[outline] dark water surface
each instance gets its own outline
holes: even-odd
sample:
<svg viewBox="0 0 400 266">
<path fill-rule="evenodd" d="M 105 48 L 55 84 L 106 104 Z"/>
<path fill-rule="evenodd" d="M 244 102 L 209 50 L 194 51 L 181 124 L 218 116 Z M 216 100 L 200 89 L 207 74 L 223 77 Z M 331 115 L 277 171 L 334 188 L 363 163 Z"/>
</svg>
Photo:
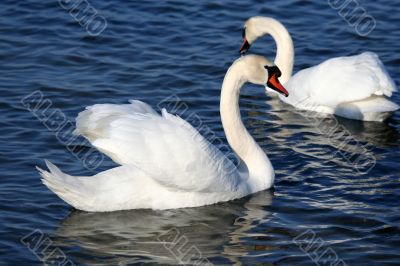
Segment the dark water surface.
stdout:
<svg viewBox="0 0 400 266">
<path fill-rule="evenodd" d="M 358 35 L 354 26 L 348 24 L 329 3 L 334 1 L 297 1 L 293 0 L 267 1 L 107 1 L 92 0 L 88 2 L 107 22 L 107 28 L 97 36 L 92 36 L 96 29 L 83 27 L 56 0 L 36 1 L 19 1 L 3 0 L 0 4 L 0 126 L 0 162 L 2 166 L 0 189 L 0 265 L 41 265 L 41 259 L 50 265 L 57 265 L 51 252 L 57 250 L 76 265 L 124 265 L 136 263 L 157 263 L 172 264 L 193 262 L 246 265 L 335 265 L 400 265 L 400 178 L 400 111 L 385 123 L 365 123 L 332 117 L 318 122 L 265 94 L 263 88 L 247 85 L 240 102 L 246 126 L 268 155 L 276 171 L 275 189 L 234 201 L 205 207 L 163 211 L 137 210 L 102 214 L 78 212 L 70 207 L 41 184 L 35 165 L 44 166 L 43 158 L 49 159 L 67 173 L 78 175 L 90 175 L 114 166 L 108 158 L 94 157 L 92 161 L 83 161 L 91 151 L 87 143 L 72 138 L 69 131 L 57 129 L 57 122 L 66 118 L 71 121 L 84 107 L 97 103 L 125 103 L 130 99 L 141 99 L 156 108 L 159 103 L 168 103 L 173 97 L 189 107 L 187 115 L 196 114 L 226 143 L 219 117 L 219 99 L 220 87 L 227 68 L 237 58 L 241 40 L 241 26 L 247 18 L 256 15 L 273 16 L 285 24 L 294 38 L 296 53 L 295 71 L 318 63 L 332 57 L 355 54 L 368 50 L 378 54 L 396 83 L 400 85 L 400 7 L 395 0 L 357 1 L 376 22 L 376 27 L 366 38 Z M 45 103 L 33 114 L 22 105 L 21 100 L 34 91 L 40 91 Z M 252 52 L 267 55 L 273 59 L 275 49 L 272 39 L 265 37 L 254 45 Z M 358 169 L 354 159 L 366 154 L 374 160 L 368 172 Z M 346 147 L 355 147 L 356 151 L 347 162 L 342 155 Z M 338 136 L 352 138 L 345 148 Z M 37 232 L 31 237 L 21 244 L 21 238 L 31 232 Z M 63 112 L 50 118 L 48 114 L 58 110 Z M 392 98 L 400 105 L 400 93 Z M 167 238 L 172 244 L 164 245 Z M 357 147 L 366 149 L 363 153 Z"/>
</svg>

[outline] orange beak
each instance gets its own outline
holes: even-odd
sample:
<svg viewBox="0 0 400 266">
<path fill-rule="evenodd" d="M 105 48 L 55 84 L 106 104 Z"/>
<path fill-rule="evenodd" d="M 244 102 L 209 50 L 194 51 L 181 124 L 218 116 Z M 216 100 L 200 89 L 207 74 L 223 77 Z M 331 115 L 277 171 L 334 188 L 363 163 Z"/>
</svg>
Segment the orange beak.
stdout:
<svg viewBox="0 0 400 266">
<path fill-rule="evenodd" d="M 243 55 L 249 50 L 250 46 L 250 45 L 247 40 L 246 37 L 243 37 L 243 43 L 240 49 L 240 54 Z"/>
<path fill-rule="evenodd" d="M 279 81 L 276 74 L 272 74 L 269 78 L 267 84 L 268 87 L 284 95 L 286 96 L 284 97 L 288 97 L 289 95 L 288 91 L 285 89 Z"/>
</svg>

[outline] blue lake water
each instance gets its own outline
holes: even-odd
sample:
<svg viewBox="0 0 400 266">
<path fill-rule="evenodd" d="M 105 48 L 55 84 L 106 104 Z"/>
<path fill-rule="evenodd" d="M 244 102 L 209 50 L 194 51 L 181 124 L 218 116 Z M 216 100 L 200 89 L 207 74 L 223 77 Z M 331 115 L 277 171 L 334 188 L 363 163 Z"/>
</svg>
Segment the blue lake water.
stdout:
<svg viewBox="0 0 400 266">
<path fill-rule="evenodd" d="M 257 0 L 243 1 L 112 1 L 89 0 L 90 7 L 97 11 L 98 25 L 81 26 L 64 0 L 20 1 L 5 0 L 0 2 L 0 161 L 2 169 L 0 187 L 0 265 L 58 265 L 56 260 L 78 265 L 130 265 L 136 263 L 202 263 L 248 265 L 362 265 L 398 265 L 400 261 L 400 148 L 400 111 L 385 123 L 366 123 L 331 117 L 316 124 L 315 120 L 267 95 L 262 87 L 246 85 L 240 103 L 246 127 L 269 156 L 276 171 L 275 188 L 239 200 L 204 207 L 163 211 L 137 210 L 108 213 L 86 213 L 75 210 L 62 201 L 42 184 L 34 166 L 44 167 L 44 159 L 49 159 L 67 173 L 78 175 L 90 175 L 115 166 L 111 160 L 94 154 L 91 162 L 83 160 L 91 153 L 90 145 L 80 139 L 74 139 L 68 130 L 58 130 L 52 119 L 72 121 L 87 106 L 97 103 L 125 103 L 130 99 L 141 99 L 156 108 L 176 100 L 189 108 L 182 116 L 196 115 L 226 144 L 219 116 L 219 101 L 220 87 L 226 70 L 239 55 L 242 25 L 247 18 L 257 15 L 276 17 L 286 25 L 294 40 L 296 56 L 295 71 L 314 65 L 328 58 L 370 51 L 377 53 L 396 83 L 400 85 L 400 7 L 395 0 L 357 1 L 376 22 L 376 27 L 364 38 L 340 15 L 340 11 L 330 6 L 334 1 Z M 371 160 L 368 168 L 358 169 L 354 159 L 346 160 L 340 136 L 352 138 L 348 146 L 356 148 L 355 157 L 367 154 Z M 265 36 L 253 46 L 251 52 L 274 58 L 275 48 L 272 39 Z M 28 111 L 22 100 L 35 91 L 39 93 L 44 105 L 34 112 Z M 49 119 L 48 114 L 61 109 L 62 113 Z M 400 93 L 393 95 L 393 101 L 400 105 Z M 177 245 L 164 245 L 167 238 Z M 60 256 L 51 255 L 58 247 Z"/>
</svg>

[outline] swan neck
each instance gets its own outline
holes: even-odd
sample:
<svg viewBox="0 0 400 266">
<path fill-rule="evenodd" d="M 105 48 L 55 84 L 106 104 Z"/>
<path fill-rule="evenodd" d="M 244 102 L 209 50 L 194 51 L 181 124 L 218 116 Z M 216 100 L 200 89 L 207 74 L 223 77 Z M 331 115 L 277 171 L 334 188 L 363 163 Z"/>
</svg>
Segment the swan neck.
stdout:
<svg viewBox="0 0 400 266">
<path fill-rule="evenodd" d="M 285 27 L 278 21 L 274 19 L 270 18 L 260 18 L 260 22 L 256 25 L 258 34 L 257 38 L 263 35 L 267 34 L 271 35 L 276 43 L 276 47 L 277 51 L 274 63 L 281 69 L 282 75 L 280 78 L 281 82 L 284 84 L 289 80 L 292 75 L 294 60 L 294 48 L 292 39 L 289 33 Z"/>
<path fill-rule="evenodd" d="M 267 156 L 262 149 L 256 142 L 246 129 L 241 118 L 239 104 L 239 97 L 241 88 L 247 80 L 242 74 L 243 72 L 238 65 L 233 64 L 228 71 L 225 77 L 222 87 L 221 94 L 220 109 L 222 124 L 229 144 L 238 157 L 245 163 L 247 167 L 250 187 L 251 191 L 254 192 L 266 189 L 273 185 L 274 177 L 274 172 L 271 164 Z"/>
</svg>

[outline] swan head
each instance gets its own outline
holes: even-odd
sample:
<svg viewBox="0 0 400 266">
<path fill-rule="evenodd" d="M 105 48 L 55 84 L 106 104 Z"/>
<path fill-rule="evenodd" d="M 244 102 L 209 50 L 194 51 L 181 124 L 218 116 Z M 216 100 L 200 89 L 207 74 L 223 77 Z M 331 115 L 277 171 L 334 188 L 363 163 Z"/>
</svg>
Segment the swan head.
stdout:
<svg viewBox="0 0 400 266">
<path fill-rule="evenodd" d="M 256 17 L 252 17 L 246 21 L 242 30 L 243 43 L 240 49 L 240 53 L 243 55 L 249 50 L 252 43 L 264 33 L 259 29 L 259 24 L 260 26 L 259 20 L 265 19 L 266 18 Z"/>
<path fill-rule="evenodd" d="M 240 68 L 242 73 L 246 78 L 250 82 L 254 84 L 263 85 L 268 87 L 287 97 L 289 94 L 287 90 L 283 86 L 280 82 L 278 78 L 281 76 L 281 72 L 279 68 L 264 57 L 256 55 L 247 55 L 238 59 L 237 61 L 241 66 Z"/>
<path fill-rule="evenodd" d="M 249 50 L 252 43 L 265 34 L 269 34 L 273 36 L 288 35 L 289 40 L 285 40 L 288 42 L 292 42 L 290 37 L 286 29 L 280 22 L 273 18 L 267 17 L 256 16 L 248 19 L 245 23 L 242 31 L 243 43 L 240 52 L 243 55 Z"/>
</svg>

